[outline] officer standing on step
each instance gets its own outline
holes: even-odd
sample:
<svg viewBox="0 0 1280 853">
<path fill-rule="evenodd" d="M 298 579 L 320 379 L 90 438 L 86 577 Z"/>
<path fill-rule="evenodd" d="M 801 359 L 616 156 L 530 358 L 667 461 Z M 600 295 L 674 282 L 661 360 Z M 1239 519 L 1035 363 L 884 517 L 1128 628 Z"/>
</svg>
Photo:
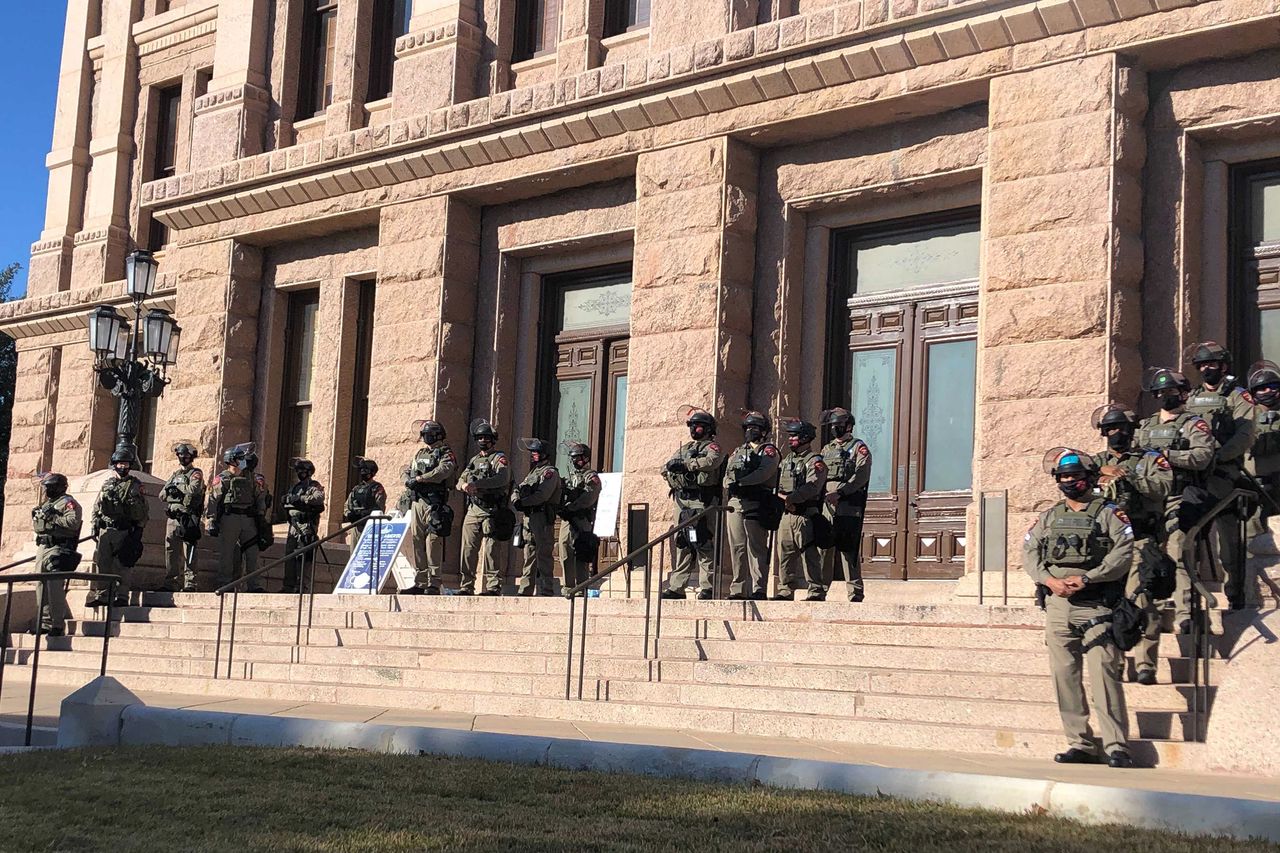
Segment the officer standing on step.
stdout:
<svg viewBox="0 0 1280 853">
<path fill-rule="evenodd" d="M 572 469 L 563 480 L 560 504 L 558 514 L 562 521 L 559 540 L 561 562 L 564 572 L 564 586 L 571 588 L 588 580 L 590 569 L 598 553 L 599 539 L 594 533 L 596 509 L 602 485 L 599 475 L 591 464 L 591 448 L 584 443 L 572 442 L 567 447 Z"/>
<path fill-rule="evenodd" d="M 143 551 L 142 538 L 149 511 L 140 483 L 131 473 L 136 461 L 132 452 L 117 449 L 110 458 L 114 475 L 103 483 L 93 511 L 93 528 L 97 541 L 94 557 L 94 569 L 101 574 L 118 574 L 122 579 L 116 589 L 114 606 L 127 606 L 131 588 L 131 573 Z M 110 587 L 103 583 L 90 593 L 86 601 L 87 606 L 105 606 Z"/>
<path fill-rule="evenodd" d="M 1105 451 L 1092 457 L 1091 464 L 1099 470 L 1099 494 L 1118 508 L 1130 521 L 1134 538 L 1134 557 L 1125 588 L 1126 596 L 1137 596 L 1137 602 L 1147 614 L 1147 623 L 1142 637 L 1134 648 L 1136 682 L 1143 685 L 1155 685 L 1160 628 L 1159 615 L 1154 598 L 1145 591 L 1145 585 L 1168 560 L 1161 547 L 1165 533 L 1164 508 L 1172 490 L 1174 477 L 1170 463 L 1158 452 L 1139 449 L 1133 443 L 1139 420 L 1133 412 L 1118 404 L 1113 403 L 1097 408 L 1090 419 L 1108 445 Z"/>
<path fill-rule="evenodd" d="M 459 595 L 474 595 L 478 576 L 482 576 L 482 595 L 500 596 L 502 589 L 502 575 L 499 568 L 497 543 L 509 541 L 514 531 L 514 515 L 507 503 L 510 490 L 511 479 L 507 454 L 496 449 L 498 434 L 492 425 L 484 419 L 476 419 L 471 425 L 470 431 L 480 450 L 471 458 L 458 480 L 457 489 L 465 493 L 467 508 L 461 531 L 461 581 Z"/>
<path fill-rule="evenodd" d="M 1133 557 L 1133 532 L 1127 520 L 1115 505 L 1093 494 L 1100 473 L 1086 455 L 1061 446 L 1046 453 L 1043 468 L 1053 476 L 1064 499 L 1042 513 L 1024 537 L 1024 569 L 1034 582 L 1046 588 L 1046 639 L 1057 700 L 1069 749 L 1054 756 L 1057 763 L 1106 763 L 1115 768 L 1132 767 L 1127 745 L 1128 719 L 1121 680 L 1122 652 L 1109 640 L 1110 628 L 1106 619 L 1121 598 Z M 1103 755 L 1097 754 L 1082 677 L 1082 664 L 1087 664 L 1103 747 Z"/>
<path fill-rule="evenodd" d="M 82 511 L 79 503 L 67 494 L 68 482 L 64 474 L 48 473 L 39 480 L 44 493 L 44 501 L 31 511 L 37 548 L 35 569 L 39 572 L 66 572 L 76 570 L 81 558 L 77 548 L 82 526 Z M 59 580 L 42 583 L 40 597 L 40 616 L 42 633 L 55 637 L 64 636 L 68 609 L 66 601 L 65 581 Z"/>
<path fill-rule="evenodd" d="M 759 411 L 747 411 L 741 419 L 745 442 L 730 454 L 726 467 L 724 482 L 730 512 L 726 514 L 725 525 L 734 570 L 728 598 L 732 600 L 763 600 L 766 596 L 769 566 L 769 539 L 771 532 L 777 531 L 781 518 L 782 503 L 776 494 L 777 480 L 781 456 L 777 447 L 767 439 L 772 429 L 768 418 Z"/>
<path fill-rule="evenodd" d="M 1164 545 L 1167 554 L 1177 565 L 1177 584 L 1174 595 L 1175 619 L 1180 633 L 1190 633 L 1190 604 L 1191 584 L 1189 572 L 1183 558 L 1185 532 L 1179 522 L 1180 511 L 1187 488 L 1204 486 L 1206 475 L 1212 467 L 1217 447 L 1210 425 L 1201 416 L 1185 411 L 1185 405 L 1192 387 L 1184 375 L 1170 369 L 1157 367 L 1146 370 L 1142 384 L 1143 390 L 1155 397 L 1161 409 L 1141 422 L 1135 436 L 1135 442 L 1139 448 L 1159 451 L 1172 467 L 1174 480 L 1165 508 L 1165 523 Z"/>
<path fill-rule="evenodd" d="M 164 590 L 170 592 L 198 592 L 196 570 L 196 544 L 201 536 L 200 519 L 204 511 L 205 493 L 204 472 L 193 465 L 198 453 L 190 442 L 181 442 L 172 447 L 180 467 L 170 476 L 161 492 L 167 516 L 165 546 L 166 576 Z"/>
<path fill-rule="evenodd" d="M 833 527 L 834 546 L 823 552 L 823 577 L 824 593 L 833 580 L 835 564 L 839 563 L 846 582 L 849 602 L 862 602 L 865 596 L 860 564 L 860 551 L 862 531 L 872 465 L 872 455 L 868 446 L 853 435 L 854 417 L 847 409 L 838 407 L 823 411 L 821 423 L 829 429 L 832 437 L 820 453 L 827 470 L 828 490 L 824 498 L 823 513 Z"/>
<path fill-rule="evenodd" d="M 714 417 L 707 411 L 694 407 L 685 407 L 682 411 L 691 437 L 664 466 L 663 473 L 675 502 L 678 521 L 683 521 L 720 502 L 721 470 L 725 458 L 715 439 L 717 425 Z M 698 600 L 709 600 L 713 597 L 715 543 L 714 539 L 715 519 L 704 517 L 690 527 L 684 529 L 675 536 L 676 553 L 675 566 L 668 579 L 668 587 L 660 595 L 667 599 L 683 599 L 696 565 L 699 571 Z"/>
<path fill-rule="evenodd" d="M 445 441 L 447 432 L 439 421 L 430 419 L 422 422 L 419 433 L 424 446 L 418 450 L 404 480 L 406 488 L 411 494 L 411 531 L 416 572 L 414 585 L 401 593 L 440 595 L 444 556 L 444 542 L 452 531 L 454 516 L 448 504 L 449 491 L 453 486 L 457 469 L 457 457 Z"/>
<path fill-rule="evenodd" d="M 265 476 L 257 472 L 259 461 L 255 445 L 248 443 L 245 453 L 246 470 L 252 478 L 256 495 L 254 520 L 258 535 L 253 544 L 252 557 L 255 566 L 259 552 L 272 546 L 274 542 L 274 531 L 271 519 L 273 497 Z"/>
<path fill-rule="evenodd" d="M 1269 518 L 1280 513 L 1277 509 L 1280 505 L 1280 367 L 1270 361 L 1259 361 L 1251 367 L 1247 377 L 1250 395 L 1255 404 L 1254 414 L 1255 432 L 1254 443 L 1245 461 L 1245 470 L 1255 479 L 1255 487 L 1261 491 L 1256 509 L 1249 519 L 1247 531 L 1250 538 L 1267 532 Z M 1243 606 L 1253 607 L 1259 604 L 1256 569 L 1246 575 Z"/>
<path fill-rule="evenodd" d="M 242 576 L 256 571 L 259 535 L 257 520 L 263 498 L 257 486 L 254 475 L 248 468 L 248 453 L 242 445 L 226 450 L 222 456 L 223 468 L 210 482 L 206 511 L 207 533 L 218 541 L 218 566 L 216 587 L 220 587 Z M 246 591 L 253 593 L 263 592 L 260 579 L 255 577 Z"/>
<path fill-rule="evenodd" d="M 286 541 L 286 554 L 291 554 L 318 541 L 318 525 L 325 506 L 325 492 L 323 486 L 313 479 L 316 467 L 307 459 L 295 459 L 292 465 L 298 480 L 285 495 L 282 503 L 286 513 L 288 524 L 288 533 Z M 316 554 L 314 549 L 306 554 L 291 557 L 285 561 L 282 593 L 297 593 L 304 578 L 303 566 L 309 564 L 314 568 Z"/>
<path fill-rule="evenodd" d="M 790 452 L 781 463 L 779 495 L 784 501 L 784 513 L 778 532 L 778 574 L 773 600 L 792 600 L 795 592 L 803 584 L 807 586 L 807 601 L 825 601 L 826 589 L 823 581 L 821 556 L 816 540 L 815 520 L 820 516 L 827 476 L 827 468 L 820 454 L 813 451 L 811 445 L 816 436 L 816 427 L 802 420 L 792 419 L 786 427 Z"/>
<path fill-rule="evenodd" d="M 359 481 L 350 491 L 344 504 L 343 523 L 357 525 L 350 533 L 348 540 L 349 545 L 355 546 L 366 525 L 368 516 L 374 513 L 384 513 L 386 509 L 387 494 L 385 488 L 375 478 L 379 469 L 375 460 L 357 456 L 352 465 L 358 473 Z"/>
<path fill-rule="evenodd" d="M 537 438 L 520 439 L 519 446 L 529 454 L 530 471 L 512 496 L 513 509 L 523 514 L 525 522 L 524 561 L 518 591 L 521 596 L 532 596 L 536 588 L 539 595 L 552 595 L 554 524 L 556 510 L 560 505 L 561 478 L 553 463 L 549 443 Z"/>
<path fill-rule="evenodd" d="M 1206 485 L 1215 501 L 1228 495 L 1241 480 L 1244 461 L 1254 437 L 1254 407 L 1252 399 L 1228 372 L 1231 359 L 1229 351 L 1213 340 L 1191 346 L 1187 354 L 1203 380 L 1190 394 L 1185 410 L 1203 417 L 1209 423 L 1218 444 L 1217 454 Z M 1213 523 L 1219 560 L 1226 574 L 1224 591 L 1233 609 L 1242 607 L 1245 595 L 1244 565 L 1246 561 L 1241 540 L 1239 512 L 1233 507 L 1222 512 Z"/>
</svg>

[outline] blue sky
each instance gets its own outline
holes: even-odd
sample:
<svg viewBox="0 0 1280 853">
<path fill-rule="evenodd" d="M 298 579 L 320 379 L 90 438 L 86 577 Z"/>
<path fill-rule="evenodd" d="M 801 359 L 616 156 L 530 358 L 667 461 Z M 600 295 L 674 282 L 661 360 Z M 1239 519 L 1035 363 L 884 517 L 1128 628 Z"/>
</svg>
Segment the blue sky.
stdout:
<svg viewBox="0 0 1280 853">
<path fill-rule="evenodd" d="M 34 2 L 0 2 L 0 32 L 11 34 L 10 42 L 0 54 L 0 113 L 9 117 L 4 133 L 0 133 L 0 185 L 5 193 L 0 209 L 0 267 L 16 261 L 24 265 L 15 282 L 15 292 L 25 291 L 30 245 L 38 239 L 43 223 L 47 178 L 44 160 L 50 148 L 65 9 L 64 0 L 38 0 Z"/>
</svg>

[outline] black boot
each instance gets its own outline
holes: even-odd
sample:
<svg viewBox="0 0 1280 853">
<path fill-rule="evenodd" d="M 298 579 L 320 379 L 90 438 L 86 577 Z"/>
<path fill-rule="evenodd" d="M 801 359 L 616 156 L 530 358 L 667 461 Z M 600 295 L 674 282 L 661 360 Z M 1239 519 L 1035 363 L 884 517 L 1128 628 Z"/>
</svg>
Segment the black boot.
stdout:
<svg viewBox="0 0 1280 853">
<path fill-rule="evenodd" d="M 1101 762 L 1101 758 L 1094 753 L 1076 748 L 1070 748 L 1064 752 L 1056 754 L 1054 757 L 1055 762 L 1066 764 L 1097 764 Z"/>
<path fill-rule="evenodd" d="M 1125 769 L 1132 768 L 1134 765 L 1131 756 L 1125 751 L 1117 750 L 1110 753 L 1108 757 L 1108 766 L 1112 768 Z"/>
<path fill-rule="evenodd" d="M 666 589 L 661 592 L 660 597 L 667 600 L 682 600 L 686 598 L 685 590 L 680 590 Z"/>
</svg>

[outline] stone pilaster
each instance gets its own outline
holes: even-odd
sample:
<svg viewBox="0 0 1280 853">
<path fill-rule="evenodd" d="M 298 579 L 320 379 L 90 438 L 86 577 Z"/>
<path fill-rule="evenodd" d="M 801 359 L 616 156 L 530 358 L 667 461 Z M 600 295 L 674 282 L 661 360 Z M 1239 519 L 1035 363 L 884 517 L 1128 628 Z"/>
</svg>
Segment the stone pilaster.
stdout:
<svg viewBox="0 0 1280 853">
<path fill-rule="evenodd" d="M 266 48 L 269 36 L 269 0 L 238 0 L 220 3 L 213 75 L 207 93 L 196 101 L 194 111 L 191 157 L 191 169 L 196 170 L 263 152 L 269 100 L 266 75 Z"/>
<path fill-rule="evenodd" d="M 85 341 L 62 346 L 58 366 L 56 418 L 52 435 L 52 445 L 47 454 L 50 468 L 72 477 L 107 467 L 114 444 L 118 400 L 100 385 L 93 368 L 94 358 Z"/>
<path fill-rule="evenodd" d="M 369 79 L 374 0 L 350 0 L 339 4 L 336 23 L 334 86 L 333 100 L 326 112 L 326 130 L 329 135 L 338 134 L 363 127 L 365 122 L 364 106 Z"/>
<path fill-rule="evenodd" d="M 469 100 L 476 96 L 476 83 L 482 33 L 477 24 L 476 0 L 416 0 L 408 34 L 397 40 L 393 100 L 393 116 L 399 118 L 411 117 Z"/>
<path fill-rule="evenodd" d="M 86 49 L 88 33 L 97 26 L 96 21 L 99 10 L 88 0 L 69 0 L 62 52 L 52 146 L 46 161 L 49 177 L 45 222 L 39 240 L 32 248 L 27 294 L 35 296 L 69 288 L 74 237 L 82 222 L 89 162 L 90 106 L 93 76 Z"/>
<path fill-rule="evenodd" d="M 1114 55 L 1101 55 L 995 79 L 991 88 L 990 130 L 984 201 L 986 243 L 979 362 L 975 491 L 1009 489 L 1011 566 L 1021 564 L 1021 536 L 1036 512 L 1056 497 L 1052 481 L 1041 469 L 1042 454 L 1058 444 L 1096 450 L 1101 440 L 1089 423 L 1090 411 L 1111 399 L 1135 406 L 1141 367 L 1138 346 L 1141 327 L 1139 291 L 1143 268 L 1140 183 L 1143 153 L 1142 122 L 1146 107 L 1145 78 Z"/>
<path fill-rule="evenodd" d="M 557 77 L 572 76 L 600 65 L 600 43 L 604 22 L 604 0 L 562 0 L 560 30 L 556 48 L 557 58 Z"/>
<path fill-rule="evenodd" d="M 666 506 L 665 487 L 656 472 L 687 433 L 677 413 L 684 403 L 708 407 L 721 422 L 726 443 L 737 440 L 736 414 L 746 405 L 751 356 L 750 346 L 758 158 L 753 148 L 723 137 L 639 156 L 637 171 L 636 218 L 625 470 L 628 478 L 628 501 L 647 500 L 656 508 Z"/>
<path fill-rule="evenodd" d="M 654 53 L 674 48 L 687 51 L 691 64 L 698 42 L 718 38 L 729 32 L 755 25 L 759 1 L 755 0 L 704 0 L 695 4 L 684 0 L 652 0 L 650 46 Z M 672 61 L 674 66 L 680 58 L 673 53 Z"/>
<path fill-rule="evenodd" d="M 25 510 L 33 504 L 36 494 L 34 474 L 50 470 L 53 426 L 58 414 L 58 379 L 60 371 L 61 348 L 53 345 L 19 350 L 12 416 L 12 422 L 5 492 L 6 518 L 0 550 L 6 560 L 31 541 L 31 532 Z"/>
</svg>

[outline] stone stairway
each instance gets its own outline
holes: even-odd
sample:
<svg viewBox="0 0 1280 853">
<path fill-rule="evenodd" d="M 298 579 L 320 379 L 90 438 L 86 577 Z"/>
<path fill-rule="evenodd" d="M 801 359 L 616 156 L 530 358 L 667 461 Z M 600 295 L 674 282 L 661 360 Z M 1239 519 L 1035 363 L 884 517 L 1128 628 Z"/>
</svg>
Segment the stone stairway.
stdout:
<svg viewBox="0 0 1280 853">
<path fill-rule="evenodd" d="M 241 596 L 230 679 L 226 678 L 228 625 L 224 630 L 219 678 L 213 676 L 219 602 L 210 594 L 173 595 L 177 607 L 129 607 L 113 623 L 109 672 L 132 689 L 218 696 L 353 704 L 571 720 L 1046 758 L 1063 746 L 1043 642 L 1042 615 L 1032 607 L 949 604 L 730 602 L 663 602 L 660 633 L 644 656 L 644 601 L 595 598 L 590 603 L 583 700 L 577 700 L 579 645 L 575 638 L 572 700 L 565 701 L 568 602 L 557 598 L 317 596 L 307 645 L 295 646 L 296 597 L 275 595 Z M 1127 689 L 1135 756 L 1145 763 L 1188 767 L 1205 745 L 1190 742 L 1190 666 L 1184 639 L 1167 634 L 1161 639 L 1160 685 Z M 49 639 L 40 661 L 41 683 L 81 684 L 97 675 L 104 624 L 78 604 L 66 638 Z M 21 682 L 35 638 L 15 634 L 5 681 Z"/>
</svg>

